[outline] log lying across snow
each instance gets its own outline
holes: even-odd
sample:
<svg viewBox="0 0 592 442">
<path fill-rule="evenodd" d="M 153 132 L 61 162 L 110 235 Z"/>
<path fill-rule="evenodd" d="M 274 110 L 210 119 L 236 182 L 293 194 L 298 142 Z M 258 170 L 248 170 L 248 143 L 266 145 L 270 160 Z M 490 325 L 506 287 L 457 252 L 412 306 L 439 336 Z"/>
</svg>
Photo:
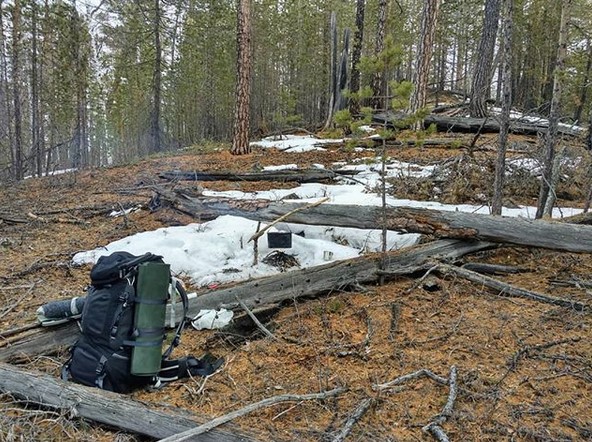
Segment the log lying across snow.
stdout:
<svg viewBox="0 0 592 442">
<path fill-rule="evenodd" d="M 128 431 L 160 439 L 186 431 L 206 422 L 208 419 L 194 417 L 189 420 L 187 411 L 174 411 L 164 412 L 152 409 L 146 405 L 122 395 L 63 381 L 51 375 L 30 371 L 8 364 L 0 363 L 0 391 L 32 403 L 41 404 L 46 407 L 64 412 Z M 231 432 L 226 430 L 213 429 L 208 432 L 195 437 L 193 441 L 214 442 L 241 442 L 256 441 L 253 437 L 244 434 Z"/>
<path fill-rule="evenodd" d="M 442 238 L 472 239 L 582 253 L 592 253 L 592 225 L 577 225 L 553 221 L 528 219 L 517 217 L 504 217 L 453 211 L 445 211 L 421 208 L 395 207 L 382 208 L 377 206 L 368 206 L 324 204 L 319 206 L 305 209 L 292 214 L 286 221 L 290 223 L 368 229 L 381 229 L 384 224 L 388 230 L 410 233 L 419 233 L 432 235 Z M 260 221 L 272 221 L 289 212 L 305 205 L 298 203 L 266 203 L 259 200 L 253 203 L 220 199 L 200 199 L 183 196 L 175 198 L 170 192 L 162 197 L 174 205 L 182 203 L 184 211 L 197 217 L 206 212 L 210 215 L 234 215 Z"/>
<path fill-rule="evenodd" d="M 494 117 L 484 118 L 474 118 L 454 116 L 449 116 L 431 113 L 424 120 L 424 125 L 427 127 L 434 123 L 439 131 L 445 131 L 471 133 L 475 133 L 479 131 L 482 133 L 495 133 L 500 131 L 500 124 L 498 119 Z M 547 131 L 547 125 L 546 120 L 542 119 L 538 122 L 529 122 L 513 120 L 510 124 L 510 132 L 517 134 L 532 135 Z M 373 116 L 374 123 L 384 124 L 386 119 L 386 124 L 397 124 L 397 122 L 404 121 L 407 115 L 388 113 L 390 114 L 378 113 Z M 582 133 L 578 129 L 562 125 L 558 129 L 559 133 L 563 135 L 574 136 L 580 136 Z"/>
<path fill-rule="evenodd" d="M 158 177 L 170 180 L 203 181 L 265 181 L 296 182 L 305 183 L 329 180 L 341 175 L 354 175 L 360 172 L 353 170 L 331 170 L 314 168 L 314 169 L 282 170 L 260 171 L 256 172 L 242 173 L 211 171 L 206 172 L 192 171 L 173 171 L 160 173 Z"/>
<path fill-rule="evenodd" d="M 387 271 L 391 276 L 410 274 L 427 268 L 427 263 L 434 259 L 447 261 L 459 258 L 467 254 L 493 247 L 491 243 L 473 241 L 441 240 L 387 254 L 385 258 L 378 255 L 361 257 L 342 261 L 338 261 L 315 267 L 286 272 L 271 276 L 248 281 L 227 287 L 198 293 L 197 297 L 189 300 L 189 316 L 194 317 L 201 309 L 216 309 L 222 307 L 237 309 L 241 308 L 234 297 L 240 298 L 250 308 L 306 296 L 316 296 L 321 294 L 344 289 L 352 285 L 377 281 L 381 271 Z M 72 344 L 78 337 L 77 326 L 75 322 L 50 329 L 43 329 L 21 341 L 14 342 L 11 346 L 0 349 L 0 361 L 8 361 L 16 357 L 55 352 L 59 347 Z"/>
</svg>

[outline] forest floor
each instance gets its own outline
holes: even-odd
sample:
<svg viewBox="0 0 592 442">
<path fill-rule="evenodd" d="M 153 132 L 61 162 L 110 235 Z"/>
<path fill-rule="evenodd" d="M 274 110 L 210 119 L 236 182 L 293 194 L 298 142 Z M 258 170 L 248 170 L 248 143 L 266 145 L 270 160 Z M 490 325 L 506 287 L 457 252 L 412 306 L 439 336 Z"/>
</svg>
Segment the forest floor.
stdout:
<svg viewBox="0 0 592 442">
<path fill-rule="evenodd" d="M 186 330 L 175 353 L 200 355 L 207 351 L 226 360 L 223 369 L 207 379 L 195 378 L 176 382 L 157 392 L 138 391 L 130 396 L 153 406 L 185 408 L 207 420 L 278 394 L 306 394 L 345 385 L 347 392 L 329 400 L 291 402 L 263 408 L 231 423 L 263 441 L 332 441 L 364 399 L 371 399 L 370 409 L 357 422 L 347 440 L 406 441 L 435 440 L 421 429 L 441 412 L 450 390 L 428 378 L 414 379 L 391 390 L 377 391 L 372 387 L 424 368 L 446 379 L 453 365 L 457 368 L 459 393 L 451 416 L 441 425 L 452 441 L 569 441 L 592 440 L 592 315 L 526 300 L 502 298 L 494 292 L 459 278 L 436 279 L 437 290 L 418 282 L 422 275 L 398 278 L 357 292 L 335 292 L 326 296 L 287 303 L 267 324 L 276 336 L 297 337 L 293 342 L 272 341 L 256 332 L 238 341 L 217 331 Z M 134 233 L 195 221 L 170 209 L 152 212 L 146 208 L 152 195 L 150 186 L 161 182 L 157 173 L 174 169 L 250 171 L 260 166 L 296 163 L 300 167 L 377 156 L 373 150 L 355 151 L 336 145 L 325 151 L 293 153 L 256 149 L 250 155 L 235 157 L 224 151 L 207 151 L 197 148 L 124 166 L 69 173 L 3 186 L 0 192 L 0 292 L 0 331 L 35 322 L 35 310 L 47 301 L 82 295 L 89 280 L 89 266 L 72 266 L 71 259 L 76 252 L 93 249 Z M 572 254 L 525 247 L 504 246 L 464 257 L 464 261 L 505 264 L 520 267 L 523 273 L 495 277 L 525 289 L 592 303 L 592 258 L 586 254 Z M 22 403 L 5 393 L 0 398 L 0 440 L 97 440 L 149 440 Z M 386 154 L 399 160 L 427 164 L 467 158 L 466 149 L 431 147 L 390 147 Z M 445 189 L 441 201 L 475 200 L 486 178 L 465 177 L 465 184 Z M 32 358 L 25 367 L 58 375 L 67 353 L 65 348 L 61 353 Z M 204 186 L 213 190 L 262 190 L 291 184 L 210 182 Z M 492 162 L 495 155 L 495 136 L 482 137 L 471 161 Z M 561 205 L 583 206 L 582 186 L 566 184 Z M 511 203 L 535 205 L 536 193 L 513 191 Z M 398 196 L 418 197 L 425 185 L 398 186 Z M 143 208 L 124 217 L 108 217 L 111 211 L 138 205 Z M 0 351 L 9 343 L 0 341 Z"/>
</svg>

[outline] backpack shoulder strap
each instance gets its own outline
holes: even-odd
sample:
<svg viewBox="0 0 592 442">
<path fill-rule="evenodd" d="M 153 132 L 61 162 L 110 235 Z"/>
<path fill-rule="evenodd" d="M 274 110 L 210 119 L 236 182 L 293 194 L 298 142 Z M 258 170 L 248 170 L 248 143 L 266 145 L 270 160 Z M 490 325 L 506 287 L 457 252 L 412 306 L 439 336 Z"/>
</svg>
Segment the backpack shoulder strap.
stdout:
<svg viewBox="0 0 592 442">
<path fill-rule="evenodd" d="M 186 323 L 189 304 L 188 297 L 182 283 L 178 280 L 174 278 L 175 284 L 175 289 L 179 294 L 181 298 L 183 307 L 183 314 L 181 319 L 176 329 L 175 334 L 169 346 L 163 354 L 163 361 L 168 359 L 174 348 L 178 346 L 180 341 L 180 337 Z"/>
</svg>

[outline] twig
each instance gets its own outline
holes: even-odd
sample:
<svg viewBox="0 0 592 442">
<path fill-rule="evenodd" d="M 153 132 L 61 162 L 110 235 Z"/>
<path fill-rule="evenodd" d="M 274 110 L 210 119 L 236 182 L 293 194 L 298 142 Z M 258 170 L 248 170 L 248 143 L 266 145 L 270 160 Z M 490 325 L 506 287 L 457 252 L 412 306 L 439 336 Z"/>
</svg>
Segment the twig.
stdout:
<svg viewBox="0 0 592 442">
<path fill-rule="evenodd" d="M 254 266 L 258 264 L 258 237 L 254 239 L 254 243 L 253 250 L 254 251 L 253 264 Z M 260 231 L 261 221 L 258 221 L 256 229 L 256 234 Z M 241 240 L 242 242 L 242 238 L 241 236 Z"/>
<path fill-rule="evenodd" d="M 256 232 L 254 235 L 249 238 L 248 242 L 255 240 L 262 236 L 266 231 L 274 225 L 283 221 L 290 216 L 295 213 L 303 210 L 315 207 L 327 201 L 329 201 L 330 197 L 326 197 L 317 201 L 295 209 L 281 216 L 269 224 L 260 231 Z"/>
<path fill-rule="evenodd" d="M 474 147 L 475 147 L 477 141 L 481 135 L 484 127 L 489 117 L 485 117 L 480 127 L 476 133 L 475 134 L 468 148 L 468 152 L 470 156 L 473 156 Z"/>
<path fill-rule="evenodd" d="M 553 347 L 559 345 L 578 342 L 581 340 L 581 337 L 572 338 L 557 340 L 542 344 L 531 346 L 526 346 L 520 349 L 513 355 L 509 361 L 508 365 L 510 370 L 515 369 L 522 358 L 527 357 L 533 352 L 535 352 Z"/>
<path fill-rule="evenodd" d="M 274 340 L 278 341 L 279 339 L 268 330 L 258 319 L 251 311 L 245 303 L 236 295 L 234 297 L 240 305 L 245 311 L 253 321 L 256 325 L 265 335 L 273 340 Z"/>
<path fill-rule="evenodd" d="M 42 327 L 42 326 L 39 322 L 35 322 L 24 326 L 14 328 L 4 331 L 0 331 L 0 338 L 2 339 L 33 329 Z"/>
<path fill-rule="evenodd" d="M 0 313 L 0 319 L 4 318 L 9 313 L 22 303 L 23 301 L 27 299 L 27 296 L 23 295 L 17 301 L 13 302 L 2 311 Z M 37 283 L 33 283 L 29 288 L 27 291 L 27 295 L 31 293 L 35 287 Z"/>
<path fill-rule="evenodd" d="M 422 369 L 415 372 L 401 376 L 387 383 L 381 384 L 374 384 L 372 387 L 373 390 L 378 391 L 386 390 L 398 385 L 400 385 L 414 379 L 418 379 L 423 377 L 427 377 L 442 385 L 448 385 L 448 380 L 437 375 L 429 370 L 425 369 Z"/>
<path fill-rule="evenodd" d="M 336 396 L 346 391 L 346 389 L 341 387 L 332 390 L 316 393 L 300 395 L 290 394 L 276 396 L 264 399 L 258 402 L 214 419 L 197 427 L 160 440 L 160 442 L 180 442 L 188 440 L 195 436 L 202 434 L 228 422 L 262 408 L 270 406 L 282 402 L 311 400 L 324 399 Z"/>
<path fill-rule="evenodd" d="M 495 387 L 499 388 L 501 385 L 509 375 L 511 373 L 517 368 L 518 364 L 522 358 L 529 356 L 533 352 L 534 352 L 550 348 L 554 346 L 581 341 L 581 337 L 574 337 L 576 338 L 571 338 L 553 341 L 547 343 L 531 346 L 526 346 L 521 348 L 516 352 L 512 356 L 509 360 L 507 364 L 507 369 L 500 379 L 496 382 Z"/>
<path fill-rule="evenodd" d="M 449 393 L 447 401 L 440 414 L 434 417 L 431 422 L 422 428 L 422 432 L 430 433 L 440 442 L 448 442 L 449 438 L 441 427 L 441 426 L 452 414 L 457 394 L 457 371 L 456 366 L 452 365 L 450 369 L 448 383 L 450 387 Z"/>
<path fill-rule="evenodd" d="M 498 295 L 505 297 L 517 297 L 532 300 L 543 303 L 555 305 L 563 307 L 571 308 L 577 311 L 586 311 L 590 309 L 590 306 L 584 303 L 567 299 L 553 297 L 515 287 L 490 277 L 462 268 L 446 264 L 439 264 L 435 270 L 440 273 L 453 273 L 463 278 L 475 283 L 481 284 L 489 288 L 499 291 Z"/>
<path fill-rule="evenodd" d="M 333 442 L 341 442 L 345 440 L 347 436 L 351 433 L 353 427 L 364 415 L 374 402 L 374 398 L 367 398 L 360 402 L 351 415 L 349 417 L 344 426 L 339 433 L 333 440 Z"/>
<path fill-rule="evenodd" d="M 401 313 L 401 304 L 397 302 L 394 302 L 390 304 L 391 317 L 389 329 L 389 333 L 388 337 L 390 341 L 394 340 L 396 334 Z"/>
<path fill-rule="evenodd" d="M 22 289 L 27 288 L 25 289 L 30 289 L 34 288 L 35 284 L 34 282 L 33 284 L 21 285 L 6 287 L 0 287 L 0 291 L 9 290 L 15 290 Z"/>
<path fill-rule="evenodd" d="M 429 268 L 426 272 L 412 287 L 408 288 L 405 292 L 405 294 L 407 294 L 411 292 L 421 285 L 432 272 L 437 270 L 438 268 L 438 264 L 436 264 Z"/>
<path fill-rule="evenodd" d="M 449 442 L 450 440 L 447 435 L 442 428 L 437 424 L 433 422 L 429 424 L 422 428 L 422 431 L 431 433 L 434 437 L 434 438 L 440 442 Z"/>
</svg>

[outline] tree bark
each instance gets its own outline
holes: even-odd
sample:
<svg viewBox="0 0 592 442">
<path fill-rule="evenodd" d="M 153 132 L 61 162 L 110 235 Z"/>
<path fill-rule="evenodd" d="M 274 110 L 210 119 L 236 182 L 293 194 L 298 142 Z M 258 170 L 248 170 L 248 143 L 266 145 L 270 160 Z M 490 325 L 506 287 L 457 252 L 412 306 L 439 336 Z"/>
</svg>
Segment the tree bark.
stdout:
<svg viewBox="0 0 592 442">
<path fill-rule="evenodd" d="M 482 133 L 499 133 L 500 129 L 500 123 L 492 118 L 470 118 L 449 116 L 438 114 L 430 114 L 424 118 L 424 128 L 434 123 L 439 131 L 446 132 L 452 132 L 475 133 L 479 131 Z M 509 129 L 510 133 L 529 135 L 536 135 L 541 132 L 549 130 L 545 120 L 540 123 L 524 123 L 516 121 L 511 121 Z M 377 113 L 373 115 L 373 121 L 382 124 L 387 120 L 387 124 L 391 125 L 401 121 L 409 117 L 409 114 L 394 114 L 389 112 L 388 114 L 382 113 Z M 567 127 L 560 127 L 556 129 L 558 133 L 566 136 L 577 137 L 583 133 L 580 130 Z"/>
<path fill-rule="evenodd" d="M 154 60 L 152 82 L 152 106 L 150 114 L 150 152 L 159 152 L 162 150 L 161 141 L 161 127 L 160 123 L 161 103 L 162 64 L 161 29 L 161 13 L 160 0 L 154 0 L 153 6 L 154 12 L 152 27 L 152 31 L 154 39 Z"/>
<path fill-rule="evenodd" d="M 354 36 L 352 55 L 352 64 L 350 84 L 350 92 L 353 94 L 358 94 L 360 87 L 360 71 L 358 65 L 360 61 L 362 50 L 364 27 L 365 4 L 365 0 L 357 0 L 356 7 L 356 30 Z M 353 116 L 360 114 L 360 101 L 359 97 L 350 98 L 350 114 Z"/>
<path fill-rule="evenodd" d="M 250 105 L 251 71 L 251 0 L 239 0 L 238 4 L 237 27 L 237 47 L 238 51 L 237 60 L 237 74 L 236 99 L 234 121 L 234 132 L 231 153 L 235 155 L 241 155 L 250 153 L 251 149 L 249 143 L 249 128 L 250 114 L 249 109 Z"/>
<path fill-rule="evenodd" d="M 22 144 L 22 123 L 20 93 L 20 57 L 21 35 L 21 4 L 20 0 L 14 0 L 12 16 L 13 23 L 12 38 L 12 85 L 13 99 L 14 121 L 13 160 L 14 176 L 16 180 L 22 180 L 24 176 L 24 170 Z"/>
<path fill-rule="evenodd" d="M 194 416 L 190 419 L 187 411 L 178 412 L 172 409 L 166 412 L 151 409 L 148 405 L 128 398 L 124 395 L 117 394 L 60 380 L 54 376 L 37 372 L 33 372 L 8 364 L 0 363 L 0 391 L 37 405 L 42 405 L 61 412 L 95 421 L 99 423 L 155 438 L 162 438 L 171 436 L 207 422 L 206 418 Z M 254 437 L 239 433 L 235 433 L 225 430 L 213 429 L 192 440 L 206 442 L 242 442 L 255 441 Z"/>
<path fill-rule="evenodd" d="M 442 238 L 472 239 L 581 253 L 592 253 L 592 226 L 584 225 L 575 225 L 543 220 L 534 220 L 517 217 L 503 217 L 462 212 L 403 207 L 386 207 L 387 226 L 383 226 L 383 208 L 376 206 L 368 206 L 325 204 L 296 212 L 289 217 L 285 222 L 298 224 L 319 225 L 365 229 L 380 229 L 384 227 L 390 230 L 408 233 L 418 233 L 432 235 Z M 285 214 L 302 206 L 297 203 L 265 203 L 259 200 L 250 207 L 248 202 L 219 199 L 200 200 L 184 197 L 182 201 L 185 212 L 194 210 L 197 218 L 203 210 L 209 210 L 211 214 L 242 216 L 249 219 L 264 221 L 272 221 Z"/>
<path fill-rule="evenodd" d="M 37 176 L 42 176 L 42 164 L 43 166 L 40 138 L 40 131 L 39 94 L 39 87 L 38 50 L 38 31 L 37 22 L 38 16 L 37 1 L 33 0 L 31 4 L 31 94 L 31 130 L 32 152 L 34 156 L 34 169 Z"/>
<path fill-rule="evenodd" d="M 341 54 L 337 71 L 337 81 L 334 104 L 333 115 L 337 112 L 346 108 L 346 100 L 343 92 L 347 89 L 349 74 L 349 56 L 350 34 L 350 30 L 346 28 L 343 34 L 343 47 Z"/>
<path fill-rule="evenodd" d="M 333 126 L 333 121 L 334 109 L 337 86 L 337 41 L 337 34 L 336 13 L 331 11 L 329 29 L 330 51 L 329 59 L 330 69 L 329 88 L 330 88 L 327 117 L 325 122 L 324 131 Z"/>
<path fill-rule="evenodd" d="M 586 40 L 586 48 L 587 58 L 585 71 L 583 80 L 582 82 L 580 99 L 578 105 L 574 114 L 574 120 L 577 124 L 581 124 L 580 119 L 581 121 L 584 106 L 588 101 L 587 97 L 590 79 L 590 74 L 592 70 L 592 46 L 590 36 Z"/>
<path fill-rule="evenodd" d="M 416 60 L 414 76 L 414 89 L 410 98 L 409 107 L 409 113 L 413 115 L 425 107 L 427 96 L 427 89 L 430 65 L 440 0 L 425 0 L 422 17 L 420 37 L 416 54 Z M 421 130 L 424 121 L 419 120 L 413 126 L 414 131 Z"/>
<path fill-rule="evenodd" d="M 495 167 L 494 185 L 492 203 L 492 215 L 501 215 L 505 172 L 505 166 L 506 150 L 510 125 L 510 114 L 512 102 L 511 88 L 512 82 L 512 54 L 513 0 L 504 0 L 504 23 L 502 84 L 503 96 L 499 138 Z"/>
<path fill-rule="evenodd" d="M 536 218 L 540 218 L 544 215 L 549 216 L 553 208 L 548 206 L 547 202 L 549 192 L 554 192 L 555 190 L 551 184 L 552 180 L 553 166 L 555 155 L 555 146 L 557 141 L 558 127 L 560 115 L 560 103 L 562 91 L 562 85 L 565 66 L 565 61 L 567 53 L 567 40 L 568 24 L 573 0 L 566 0 L 561 3 L 561 18 L 556 62 L 553 75 L 553 92 L 549 116 L 549 125 L 545 140 L 545 147 L 543 163 L 543 170 L 537 207 Z"/>
<path fill-rule="evenodd" d="M 379 0 L 378 7 L 377 31 L 375 45 L 375 56 L 378 57 L 380 53 L 384 50 L 388 2 L 387 0 Z M 384 97 L 386 94 L 383 85 L 383 72 L 375 72 L 372 78 L 371 87 L 373 92 L 372 107 L 375 109 L 384 109 L 386 111 L 389 107 L 384 105 L 386 99 Z"/>
<path fill-rule="evenodd" d="M 12 138 L 11 118 L 12 114 L 10 102 L 10 94 L 8 80 L 7 55 L 6 50 L 4 30 L 4 13 L 2 1 L 0 0 L 0 149 L 5 149 L 9 152 L 10 164 L 14 163 L 13 155 Z"/>
<path fill-rule="evenodd" d="M 218 171 L 204 172 L 193 171 L 191 172 L 175 171 L 159 173 L 159 177 L 170 180 L 209 181 L 263 181 L 298 182 L 302 183 L 311 182 L 315 182 L 334 179 L 339 176 L 356 175 L 360 171 L 342 170 L 312 169 L 302 169 L 300 170 L 289 170 L 267 171 L 244 173 L 238 173 Z"/>
<path fill-rule="evenodd" d="M 471 117 L 483 118 L 488 116 L 486 101 L 490 87 L 492 75 L 492 65 L 495 43 L 498 27 L 501 0 L 486 0 L 482 32 L 477 53 L 477 59 L 473 76 L 471 96 L 469 107 Z"/>
</svg>

